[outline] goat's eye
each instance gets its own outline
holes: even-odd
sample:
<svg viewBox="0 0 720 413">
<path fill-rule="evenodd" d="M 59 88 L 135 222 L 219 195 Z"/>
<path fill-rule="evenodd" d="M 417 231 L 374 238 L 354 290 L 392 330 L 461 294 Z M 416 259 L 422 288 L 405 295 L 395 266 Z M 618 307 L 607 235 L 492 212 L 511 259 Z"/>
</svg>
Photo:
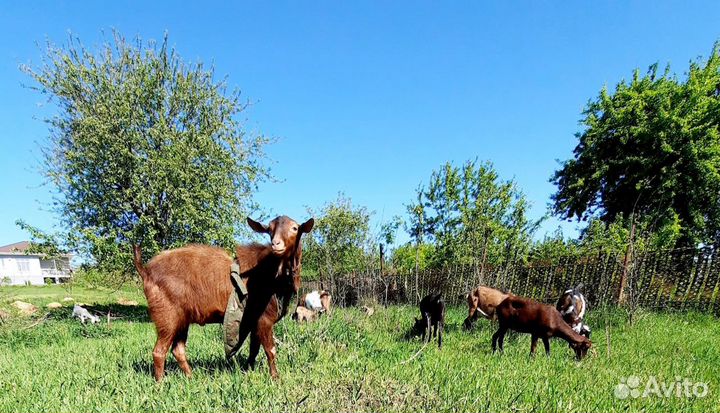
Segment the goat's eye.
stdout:
<svg viewBox="0 0 720 413">
<path fill-rule="evenodd" d="M 292 227 L 293 231 L 297 231 L 298 229 L 298 227 Z"/>
</svg>

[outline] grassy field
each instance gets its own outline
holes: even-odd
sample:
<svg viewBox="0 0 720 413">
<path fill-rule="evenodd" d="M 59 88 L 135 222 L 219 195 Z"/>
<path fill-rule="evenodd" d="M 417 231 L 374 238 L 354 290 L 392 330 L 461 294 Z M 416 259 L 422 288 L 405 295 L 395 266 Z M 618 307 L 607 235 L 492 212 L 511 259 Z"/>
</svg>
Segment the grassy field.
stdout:
<svg viewBox="0 0 720 413">
<path fill-rule="evenodd" d="M 590 316 L 596 352 L 578 364 L 564 342 L 553 341 L 551 357 L 528 357 L 530 337 L 523 335 L 508 336 L 505 355 L 492 355 L 489 342 L 495 326 L 481 319 L 471 333 L 460 329 L 465 309 L 449 309 L 444 349 L 428 345 L 415 359 L 410 359 L 422 347 L 418 338 L 408 338 L 406 334 L 416 310 L 409 307 L 376 308 L 376 313 L 368 318 L 356 309 L 341 309 L 315 323 L 299 326 L 286 317 L 277 327 L 280 381 L 273 382 L 269 377 L 263 353 L 257 371 L 244 371 L 242 357 L 228 364 L 224 358 L 219 326 L 191 327 L 188 357 L 195 373 L 191 379 L 184 378 L 170 355 L 167 380 L 157 385 L 151 377 L 151 350 L 156 336 L 140 294 L 135 290 L 117 291 L 74 289 L 71 293 L 59 287 L 0 288 L 0 307 L 7 311 L 11 302 L 18 298 L 40 306 L 69 296 L 123 318 L 99 325 L 84 326 L 70 318 L 72 303 L 49 313 L 43 308 L 31 318 L 14 317 L 0 324 L 0 412 L 153 411 L 530 411 L 586 412 L 591 411 L 720 411 L 720 324 L 715 317 L 698 314 L 641 314 L 633 326 L 629 326 L 620 312 L 594 311 Z M 641 392 L 651 375 L 662 385 L 672 385 L 679 380 L 707 383 L 708 391 L 704 397 L 615 397 L 616 386 L 627 376 L 639 376 Z M 117 305 L 119 298 L 141 301 L 138 307 Z"/>
</svg>

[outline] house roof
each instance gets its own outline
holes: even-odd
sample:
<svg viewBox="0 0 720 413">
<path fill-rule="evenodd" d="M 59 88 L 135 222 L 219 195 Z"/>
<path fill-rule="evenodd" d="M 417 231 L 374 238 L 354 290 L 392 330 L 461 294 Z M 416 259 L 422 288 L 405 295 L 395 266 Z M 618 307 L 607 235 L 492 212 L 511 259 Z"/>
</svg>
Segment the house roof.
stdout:
<svg viewBox="0 0 720 413">
<path fill-rule="evenodd" d="M 15 253 L 19 252 L 24 253 L 28 249 L 30 244 L 29 241 L 22 241 L 2 246 L 0 246 L 0 253 Z"/>
<path fill-rule="evenodd" d="M 2 246 L 0 246 L 0 255 L 22 255 L 43 257 L 43 254 L 26 252 L 30 246 L 30 241 L 22 241 Z M 62 254 L 59 256 L 67 257 L 71 257 L 71 254 Z"/>
</svg>

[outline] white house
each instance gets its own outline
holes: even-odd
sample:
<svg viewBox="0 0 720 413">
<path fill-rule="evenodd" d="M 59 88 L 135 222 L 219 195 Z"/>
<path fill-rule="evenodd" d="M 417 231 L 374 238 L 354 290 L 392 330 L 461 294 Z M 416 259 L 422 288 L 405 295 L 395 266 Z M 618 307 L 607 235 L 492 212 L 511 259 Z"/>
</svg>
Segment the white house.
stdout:
<svg viewBox="0 0 720 413">
<path fill-rule="evenodd" d="M 41 285 L 45 284 L 46 280 L 56 283 L 63 281 L 71 277 L 71 272 L 69 263 L 71 256 L 65 255 L 57 259 L 47 260 L 40 254 L 26 253 L 30 242 L 25 241 L 3 246 L 0 246 L 0 285 Z"/>
</svg>

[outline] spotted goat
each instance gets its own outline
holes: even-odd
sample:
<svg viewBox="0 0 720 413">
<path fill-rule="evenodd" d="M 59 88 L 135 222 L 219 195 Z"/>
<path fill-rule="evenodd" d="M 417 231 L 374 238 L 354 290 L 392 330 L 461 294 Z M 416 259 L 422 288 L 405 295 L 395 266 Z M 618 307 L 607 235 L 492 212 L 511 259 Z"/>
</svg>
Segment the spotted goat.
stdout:
<svg viewBox="0 0 720 413">
<path fill-rule="evenodd" d="M 559 297 L 556 308 L 560 313 L 565 321 L 575 332 L 590 339 L 591 329 L 587 324 L 584 324 L 584 320 L 588 307 L 587 302 L 582 292 L 583 284 L 580 284 L 575 287 L 567 290 Z"/>
</svg>

